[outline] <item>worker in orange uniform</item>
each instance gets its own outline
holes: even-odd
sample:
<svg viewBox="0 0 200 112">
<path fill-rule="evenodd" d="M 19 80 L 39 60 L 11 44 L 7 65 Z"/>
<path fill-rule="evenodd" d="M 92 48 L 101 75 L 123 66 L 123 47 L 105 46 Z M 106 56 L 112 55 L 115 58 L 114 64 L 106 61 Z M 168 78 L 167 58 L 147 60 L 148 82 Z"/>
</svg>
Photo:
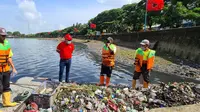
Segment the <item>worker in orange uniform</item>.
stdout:
<svg viewBox="0 0 200 112">
<path fill-rule="evenodd" d="M 106 74 L 107 75 L 106 80 L 106 87 L 110 86 L 109 85 L 112 72 L 113 68 L 115 64 L 115 55 L 117 50 L 116 45 L 113 44 L 113 38 L 109 37 L 108 37 L 106 42 L 102 49 L 102 63 L 100 77 L 100 83 L 97 85 L 104 85 L 104 74 Z"/>
<path fill-rule="evenodd" d="M 136 80 L 139 79 L 140 75 L 142 75 L 144 80 L 143 82 L 143 86 L 144 88 L 148 88 L 150 80 L 149 81 L 150 73 L 151 69 L 153 68 L 155 56 L 155 51 L 150 49 L 149 47 L 150 43 L 149 40 L 145 39 L 140 43 L 141 47 L 136 50 L 135 60 L 134 64 L 135 66 L 135 70 L 132 82 L 132 88 L 135 88 L 136 86 Z"/>
<path fill-rule="evenodd" d="M 17 72 L 13 63 L 12 58 L 13 54 L 12 52 L 10 43 L 5 39 L 7 34 L 5 29 L 4 28 L 0 28 L 0 94 L 2 94 L 3 106 L 6 107 L 13 107 L 17 105 L 17 103 L 15 102 L 11 102 L 11 94 L 10 90 L 11 92 L 10 85 L 10 77 L 11 73 L 10 70 L 10 66 L 12 67 L 12 71 L 15 75 Z"/>
</svg>

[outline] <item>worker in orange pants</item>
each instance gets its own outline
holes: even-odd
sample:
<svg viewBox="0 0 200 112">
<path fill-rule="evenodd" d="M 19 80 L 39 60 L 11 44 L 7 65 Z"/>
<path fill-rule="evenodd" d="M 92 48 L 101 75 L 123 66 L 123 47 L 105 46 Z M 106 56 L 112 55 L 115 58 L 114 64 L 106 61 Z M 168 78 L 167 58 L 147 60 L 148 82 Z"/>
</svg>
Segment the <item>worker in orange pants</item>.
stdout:
<svg viewBox="0 0 200 112">
<path fill-rule="evenodd" d="M 136 86 L 136 80 L 140 78 L 141 79 L 140 77 L 142 74 L 143 78 L 143 86 L 144 88 L 148 88 L 150 82 L 149 78 L 150 76 L 150 72 L 153 67 L 154 63 L 155 55 L 155 51 L 150 49 L 149 47 L 150 43 L 149 40 L 145 39 L 140 43 L 141 47 L 136 50 L 135 60 L 134 64 L 135 66 L 135 70 L 132 82 L 132 88 L 135 88 Z"/>
<path fill-rule="evenodd" d="M 115 64 L 115 55 L 117 50 L 116 45 L 113 44 L 113 38 L 109 37 L 108 37 L 106 42 L 102 49 L 102 63 L 100 77 L 100 83 L 97 85 L 104 85 L 104 74 L 108 75 L 106 77 L 106 87 L 108 87 L 110 83 L 110 80 L 113 68 Z"/>
</svg>

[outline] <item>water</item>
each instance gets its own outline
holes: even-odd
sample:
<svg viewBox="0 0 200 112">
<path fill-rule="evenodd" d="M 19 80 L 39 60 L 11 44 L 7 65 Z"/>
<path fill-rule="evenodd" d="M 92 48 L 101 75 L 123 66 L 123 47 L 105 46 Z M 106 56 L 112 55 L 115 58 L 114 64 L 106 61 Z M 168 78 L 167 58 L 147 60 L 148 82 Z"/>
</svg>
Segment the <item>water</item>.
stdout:
<svg viewBox="0 0 200 112">
<path fill-rule="evenodd" d="M 23 77 L 38 77 L 51 78 L 57 80 L 58 80 L 59 66 L 59 55 L 56 51 L 56 46 L 59 44 L 58 41 L 52 40 L 27 39 L 9 39 L 10 43 L 11 43 L 14 55 L 13 57 L 13 61 L 18 72 L 18 75 L 14 76 L 11 80 L 14 82 Z M 92 53 L 90 53 L 84 45 L 76 43 L 75 47 L 76 47 L 74 54 L 73 53 L 72 65 L 70 73 L 70 80 L 82 83 L 86 82 L 95 83 L 99 82 L 100 69 L 101 61 L 100 63 L 100 58 L 96 55 Z M 115 68 L 111 79 L 111 83 L 118 84 L 126 84 L 131 85 L 133 69 L 131 65 L 126 65 L 118 63 L 117 63 Z M 200 82 L 192 79 L 183 78 L 178 76 L 172 75 L 156 72 L 152 72 L 151 75 L 151 83 L 157 83 L 160 81 L 167 82 L 171 81 L 172 82 L 176 81 L 177 82 L 186 81 L 198 83 Z"/>
</svg>

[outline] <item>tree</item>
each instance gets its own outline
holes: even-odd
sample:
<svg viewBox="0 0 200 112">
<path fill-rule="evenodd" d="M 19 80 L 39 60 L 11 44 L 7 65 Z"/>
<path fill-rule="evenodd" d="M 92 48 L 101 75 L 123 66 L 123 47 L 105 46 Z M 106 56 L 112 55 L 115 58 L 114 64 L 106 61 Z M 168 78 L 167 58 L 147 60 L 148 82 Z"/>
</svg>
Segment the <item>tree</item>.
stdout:
<svg viewBox="0 0 200 112">
<path fill-rule="evenodd" d="M 18 31 L 16 31 L 12 33 L 14 34 L 12 35 L 16 36 L 20 36 L 20 32 Z"/>
<path fill-rule="evenodd" d="M 117 9 L 107 10 L 99 14 L 93 19 L 92 18 L 89 22 L 95 23 L 97 26 L 96 30 L 100 31 L 107 30 L 109 32 L 113 32 L 117 31 L 117 27 L 116 29 L 117 24 L 116 26 L 113 24 L 118 23 L 119 23 L 119 20 L 120 22 L 122 18 L 121 17 L 121 16 L 123 12 L 124 11 L 120 8 Z M 111 30 L 109 26 L 113 26 Z M 113 28 L 114 27 L 116 28 Z"/>
<path fill-rule="evenodd" d="M 79 27 L 76 28 L 80 31 L 76 34 L 81 35 L 86 35 L 87 33 L 87 29 L 89 29 L 89 25 L 88 24 L 84 24 Z"/>
<path fill-rule="evenodd" d="M 186 16 L 186 19 L 189 20 L 190 20 L 196 23 L 196 25 L 200 25 L 200 7 L 196 8 L 192 9 L 194 10 L 189 10 Z"/>
<path fill-rule="evenodd" d="M 12 35 L 12 32 L 8 31 L 7 33 L 8 35 Z"/>
<path fill-rule="evenodd" d="M 158 23 L 160 23 L 162 28 L 167 27 L 173 28 L 177 28 L 181 26 L 184 19 L 185 20 L 186 18 L 188 13 L 188 9 L 181 3 L 183 2 L 177 2 L 177 4 L 175 5 L 168 5 L 170 4 L 165 5 L 162 15 L 161 14 L 159 21 L 158 19 Z"/>
<path fill-rule="evenodd" d="M 25 37 L 25 34 L 21 34 L 21 37 Z"/>
<path fill-rule="evenodd" d="M 129 31 L 136 31 L 140 30 L 142 25 L 144 22 L 145 6 L 144 4 L 139 4 L 141 5 L 135 4 L 129 4 L 127 5 L 126 5 L 122 7 L 123 11 L 123 23 L 129 26 L 127 29 Z"/>
<path fill-rule="evenodd" d="M 59 36 L 59 32 L 57 31 L 53 31 L 51 34 L 52 37 L 58 37 Z"/>
</svg>

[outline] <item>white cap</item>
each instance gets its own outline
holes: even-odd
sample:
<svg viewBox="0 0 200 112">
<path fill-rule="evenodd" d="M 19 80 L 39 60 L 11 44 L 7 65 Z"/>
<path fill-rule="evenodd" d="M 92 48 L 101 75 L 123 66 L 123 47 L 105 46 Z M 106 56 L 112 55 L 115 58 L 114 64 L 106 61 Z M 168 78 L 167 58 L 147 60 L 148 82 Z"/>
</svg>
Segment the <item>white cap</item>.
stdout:
<svg viewBox="0 0 200 112">
<path fill-rule="evenodd" d="M 0 27 L 0 35 L 7 35 L 7 33 L 5 29 Z"/>
<path fill-rule="evenodd" d="M 109 37 L 106 39 L 113 42 L 113 38 L 111 37 Z"/>
<path fill-rule="evenodd" d="M 149 45 L 150 44 L 149 40 L 145 39 L 143 40 L 142 40 L 140 44 L 143 45 Z"/>
</svg>

